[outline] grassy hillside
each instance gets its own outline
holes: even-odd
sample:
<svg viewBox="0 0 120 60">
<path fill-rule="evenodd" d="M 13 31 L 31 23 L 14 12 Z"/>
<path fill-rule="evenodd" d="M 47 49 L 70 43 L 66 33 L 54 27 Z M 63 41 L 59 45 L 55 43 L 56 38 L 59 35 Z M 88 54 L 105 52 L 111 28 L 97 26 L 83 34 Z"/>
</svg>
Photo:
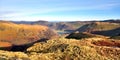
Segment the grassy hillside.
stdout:
<svg viewBox="0 0 120 60">
<path fill-rule="evenodd" d="M 95 31 L 103 31 L 115 29 L 120 27 L 120 24 L 119 23 L 115 23 L 103 22 L 94 22 L 90 24 L 87 24 L 83 26 L 76 30 L 79 31 L 81 32 L 82 31 L 90 32 Z"/>
<path fill-rule="evenodd" d="M 81 32 L 85 32 L 95 34 L 104 35 L 108 36 L 112 36 L 116 35 L 117 32 L 119 36 L 120 31 L 119 28 L 120 28 L 120 24 L 119 23 L 115 23 L 103 22 L 93 22 L 95 23 L 87 24 L 81 27 L 76 30 L 75 30 L 74 34 L 76 31 Z M 116 29 L 116 30 L 115 31 L 115 29 Z"/>
<path fill-rule="evenodd" d="M 19 45 L 31 43 L 42 39 L 49 39 L 56 36 L 58 35 L 53 31 L 47 27 L 46 26 L 36 25 L 32 25 L 18 24 L 10 23 L 12 22 L 1 21 L 0 24 L 0 41 L 3 42 L 8 42 L 14 45 Z"/>
<path fill-rule="evenodd" d="M 93 38 L 87 38 L 78 40 L 72 39 L 58 38 L 49 40 L 46 42 L 39 42 L 35 44 L 31 47 L 27 49 L 26 53 L 20 52 L 12 52 L 4 51 L 0 51 L 0 59 L 16 59 L 31 60 L 41 60 L 39 59 L 44 60 L 119 60 L 120 56 L 120 45 L 119 47 L 120 43 L 120 40 L 112 40 L 105 38 L 101 38 L 95 37 Z"/>
</svg>

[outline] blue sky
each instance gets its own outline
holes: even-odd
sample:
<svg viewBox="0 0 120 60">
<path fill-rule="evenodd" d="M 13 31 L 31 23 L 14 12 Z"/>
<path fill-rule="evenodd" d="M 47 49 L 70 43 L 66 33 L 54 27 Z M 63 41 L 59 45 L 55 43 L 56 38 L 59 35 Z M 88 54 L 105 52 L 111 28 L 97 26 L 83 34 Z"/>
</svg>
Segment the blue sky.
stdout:
<svg viewBox="0 0 120 60">
<path fill-rule="evenodd" d="M 0 0 L 0 19 L 3 20 L 9 20 L 26 21 L 24 20 L 29 21 L 43 20 L 52 21 L 77 21 L 94 20 L 98 20 L 115 19 L 120 19 L 120 0 Z"/>
</svg>

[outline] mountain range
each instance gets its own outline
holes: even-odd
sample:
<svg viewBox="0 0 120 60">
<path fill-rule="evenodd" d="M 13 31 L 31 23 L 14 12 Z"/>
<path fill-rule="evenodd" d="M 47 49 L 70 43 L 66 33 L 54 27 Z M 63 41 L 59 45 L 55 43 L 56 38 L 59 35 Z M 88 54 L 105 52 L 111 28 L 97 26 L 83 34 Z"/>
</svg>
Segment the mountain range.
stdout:
<svg viewBox="0 0 120 60">
<path fill-rule="evenodd" d="M 119 60 L 120 56 L 120 25 L 119 20 L 107 20 L 103 21 L 80 21 L 62 22 L 57 22 L 39 21 L 30 22 L 28 21 L 0 21 L 0 60 L 40 60 Z M 59 35 L 57 32 L 66 32 L 63 34 Z"/>
</svg>

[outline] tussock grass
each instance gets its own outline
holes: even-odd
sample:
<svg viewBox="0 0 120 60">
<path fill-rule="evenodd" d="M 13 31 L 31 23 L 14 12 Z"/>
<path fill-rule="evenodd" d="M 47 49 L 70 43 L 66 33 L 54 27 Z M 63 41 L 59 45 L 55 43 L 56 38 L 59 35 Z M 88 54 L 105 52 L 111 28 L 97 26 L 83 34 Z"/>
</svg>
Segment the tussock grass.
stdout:
<svg viewBox="0 0 120 60">
<path fill-rule="evenodd" d="M 33 53 L 34 53 L 33 55 L 35 54 L 36 57 L 38 55 L 39 57 L 39 52 L 43 57 L 44 53 L 46 56 L 44 56 L 44 59 L 48 59 L 45 57 L 48 57 L 48 55 L 52 55 L 48 58 L 50 59 L 51 58 L 54 60 L 106 60 L 111 59 L 109 60 L 119 59 L 120 54 L 119 56 L 120 49 L 118 47 L 117 50 L 118 51 L 113 51 L 116 50 L 116 48 L 111 47 L 107 46 L 106 47 L 104 46 L 97 46 L 93 44 L 92 43 L 92 42 L 97 41 L 106 40 L 106 41 L 110 39 L 97 37 L 95 39 L 95 37 L 93 38 L 87 38 L 79 40 L 72 39 L 68 39 L 62 38 L 50 40 L 45 43 L 37 43 L 35 44 L 31 47 L 27 49 L 27 52 L 31 55 Z M 107 48 L 110 48 L 110 51 L 109 49 L 107 50 L 111 53 L 107 54 L 106 55 Z M 102 47 L 102 51 L 101 49 Z M 43 58 L 42 56 L 41 58 Z M 115 54 L 112 54 L 113 53 Z M 115 56 L 117 57 L 114 57 Z"/>
</svg>

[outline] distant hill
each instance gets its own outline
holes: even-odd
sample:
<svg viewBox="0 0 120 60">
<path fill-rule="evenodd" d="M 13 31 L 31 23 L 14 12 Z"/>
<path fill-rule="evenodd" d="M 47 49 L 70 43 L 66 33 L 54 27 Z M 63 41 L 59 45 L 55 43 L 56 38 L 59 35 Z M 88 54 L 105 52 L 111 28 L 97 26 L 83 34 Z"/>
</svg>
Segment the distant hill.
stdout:
<svg viewBox="0 0 120 60">
<path fill-rule="evenodd" d="M 90 24 L 87 24 L 77 29 L 76 31 L 82 32 L 86 32 L 90 33 L 103 35 L 110 36 L 116 35 L 118 33 L 119 36 L 120 29 L 119 31 L 120 25 L 120 24 L 116 23 L 102 22 L 94 22 Z"/>
<path fill-rule="evenodd" d="M 72 38 L 79 39 L 84 38 L 97 37 L 97 35 L 101 35 L 108 36 L 110 37 L 119 39 L 120 33 L 120 24 L 118 23 L 102 22 L 95 22 L 88 24 L 84 25 L 81 27 L 77 29 L 66 37 L 67 38 Z M 116 38 L 116 36 L 117 36 L 117 37 Z"/>
<path fill-rule="evenodd" d="M 115 19 L 117 20 L 111 19 L 109 20 L 105 20 L 101 22 L 105 22 L 116 23 L 120 23 L 120 19 Z"/>
<path fill-rule="evenodd" d="M 36 21 L 10 21 L 17 24 L 24 24 L 37 25 L 43 25 L 55 30 L 60 31 L 61 31 L 65 32 L 63 31 L 71 33 L 72 32 L 82 26 L 88 24 L 95 22 L 103 22 L 116 23 L 120 24 L 120 19 L 115 19 L 117 20 L 111 19 L 110 20 L 106 20 L 96 21 L 75 21 L 63 22 L 65 21 L 61 22 L 51 22 L 42 20 Z"/>
<path fill-rule="evenodd" d="M 14 23 L 21 24 L 25 24 L 38 25 L 42 25 L 47 26 L 52 29 L 59 30 L 74 30 L 82 26 L 82 25 L 90 23 L 91 22 L 84 21 L 86 22 L 82 21 L 78 21 L 64 22 L 51 22 L 40 20 L 38 21 L 11 21 Z"/>
<path fill-rule="evenodd" d="M 53 31 L 47 27 L 46 26 L 38 25 L 33 25 L 19 24 L 15 24 L 10 22 L 4 21 L 0 21 L 0 42 L 7 42 L 11 43 L 11 44 L 16 46 L 17 45 L 22 45 L 31 43 L 35 42 L 39 40 L 45 39 L 49 39 L 54 37 L 58 35 Z"/>
</svg>

